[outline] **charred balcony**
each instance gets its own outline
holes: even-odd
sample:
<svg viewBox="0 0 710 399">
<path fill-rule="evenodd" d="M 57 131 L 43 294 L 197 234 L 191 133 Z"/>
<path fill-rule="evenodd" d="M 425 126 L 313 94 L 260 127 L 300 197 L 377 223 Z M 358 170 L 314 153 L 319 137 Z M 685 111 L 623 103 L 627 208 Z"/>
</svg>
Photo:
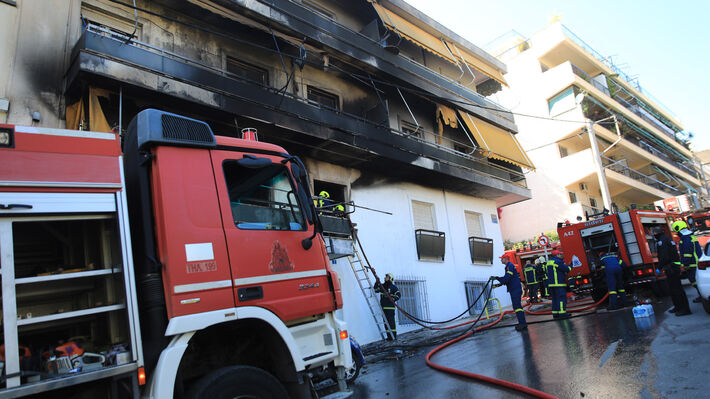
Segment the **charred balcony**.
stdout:
<svg viewBox="0 0 710 399">
<path fill-rule="evenodd" d="M 387 93 L 382 93 L 384 99 L 358 115 L 347 111 L 342 106 L 329 104 L 321 97 L 304 96 L 264 85 L 257 81 L 232 74 L 227 71 L 181 55 L 137 41 L 130 42 L 109 32 L 87 29 L 74 47 L 70 68 L 67 74 L 67 96 L 82 91 L 85 86 L 97 82 L 108 88 L 129 90 L 163 108 L 173 107 L 177 111 L 209 115 L 228 124 L 236 117 L 248 119 L 250 124 L 260 128 L 260 136 L 271 142 L 285 146 L 291 152 L 340 165 L 380 173 L 390 178 L 410 181 L 495 200 L 501 205 L 530 198 L 530 192 L 525 186 L 525 179 L 519 167 L 483 157 L 469 144 L 463 142 L 457 145 L 428 141 L 389 127 L 389 115 L 386 103 Z"/>
</svg>

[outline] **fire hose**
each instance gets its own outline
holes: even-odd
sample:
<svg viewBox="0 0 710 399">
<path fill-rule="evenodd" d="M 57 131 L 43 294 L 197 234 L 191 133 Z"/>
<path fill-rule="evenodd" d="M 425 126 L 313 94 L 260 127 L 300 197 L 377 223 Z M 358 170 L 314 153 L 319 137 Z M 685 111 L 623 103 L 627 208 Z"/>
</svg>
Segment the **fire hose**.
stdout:
<svg viewBox="0 0 710 399">
<path fill-rule="evenodd" d="M 504 315 L 514 313 L 511 311 L 500 312 L 495 320 L 487 324 L 478 327 L 474 326 L 482 317 L 485 305 L 476 319 L 450 326 L 442 327 L 434 327 L 424 324 L 439 324 L 448 323 L 457 319 L 470 311 L 488 289 L 487 302 L 490 296 L 489 284 L 493 281 L 489 280 L 479 295 L 466 311 L 451 319 L 444 321 L 426 321 L 413 316 L 397 305 L 395 301 L 385 289 L 383 293 L 400 312 L 420 326 L 432 330 L 445 330 L 469 324 L 473 324 L 470 330 L 461 335 L 442 344 L 431 350 L 425 357 L 426 364 L 430 367 L 441 371 L 469 378 L 521 392 L 536 398 L 549 399 L 557 399 L 557 397 L 524 385 L 483 375 L 447 367 L 434 363 L 431 359 L 434 354 L 443 349 L 473 335 L 477 332 L 493 327 L 501 321 Z M 568 312 L 580 312 L 597 306 L 607 298 L 608 294 L 599 301 L 585 306 L 572 308 Z M 526 308 L 526 313 L 534 315 L 544 315 L 551 314 L 551 310 L 533 312 L 529 309 L 533 303 L 527 303 Z M 353 227 L 353 235 L 365 258 L 366 264 L 371 265 L 356 235 L 356 231 Z M 375 270 L 372 266 L 366 266 L 375 277 L 376 285 L 381 284 Z M 544 322 L 557 321 L 553 319 L 528 323 L 535 324 Z M 584 300 L 571 302 L 585 302 Z"/>
</svg>

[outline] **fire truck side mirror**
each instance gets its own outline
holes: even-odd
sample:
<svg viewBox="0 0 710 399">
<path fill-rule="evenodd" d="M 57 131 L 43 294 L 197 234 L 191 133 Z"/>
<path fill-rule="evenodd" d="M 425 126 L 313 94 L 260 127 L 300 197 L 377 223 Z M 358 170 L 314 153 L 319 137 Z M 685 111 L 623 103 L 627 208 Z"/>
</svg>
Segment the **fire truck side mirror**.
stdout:
<svg viewBox="0 0 710 399">
<path fill-rule="evenodd" d="M 309 250 L 312 246 L 313 241 L 311 237 L 305 239 L 301 241 L 302 246 L 305 250 Z"/>
</svg>

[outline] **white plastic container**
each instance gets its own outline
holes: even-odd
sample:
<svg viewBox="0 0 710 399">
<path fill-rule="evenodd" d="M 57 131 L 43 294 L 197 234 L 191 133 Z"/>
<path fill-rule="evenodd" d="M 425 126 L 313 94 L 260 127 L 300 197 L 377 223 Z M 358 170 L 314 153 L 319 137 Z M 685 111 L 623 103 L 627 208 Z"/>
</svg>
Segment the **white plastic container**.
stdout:
<svg viewBox="0 0 710 399">
<path fill-rule="evenodd" d="M 632 310 L 635 318 L 645 317 L 649 317 L 653 315 L 654 311 L 652 305 L 648 304 L 642 304 L 644 305 L 639 305 L 634 307 Z"/>
</svg>

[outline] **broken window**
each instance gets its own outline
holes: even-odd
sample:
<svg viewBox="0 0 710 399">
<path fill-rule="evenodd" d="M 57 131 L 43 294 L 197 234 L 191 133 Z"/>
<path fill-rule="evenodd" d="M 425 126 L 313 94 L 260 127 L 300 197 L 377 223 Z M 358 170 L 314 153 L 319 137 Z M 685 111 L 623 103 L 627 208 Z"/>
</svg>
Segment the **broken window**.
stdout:
<svg viewBox="0 0 710 399">
<path fill-rule="evenodd" d="M 227 71 L 234 74 L 255 82 L 265 85 L 269 85 L 269 77 L 268 70 L 232 57 L 227 57 Z"/>
<path fill-rule="evenodd" d="M 334 94 L 318 88 L 311 86 L 307 86 L 307 96 L 308 100 L 309 100 L 332 109 L 339 110 L 340 108 L 339 97 Z"/>
</svg>

